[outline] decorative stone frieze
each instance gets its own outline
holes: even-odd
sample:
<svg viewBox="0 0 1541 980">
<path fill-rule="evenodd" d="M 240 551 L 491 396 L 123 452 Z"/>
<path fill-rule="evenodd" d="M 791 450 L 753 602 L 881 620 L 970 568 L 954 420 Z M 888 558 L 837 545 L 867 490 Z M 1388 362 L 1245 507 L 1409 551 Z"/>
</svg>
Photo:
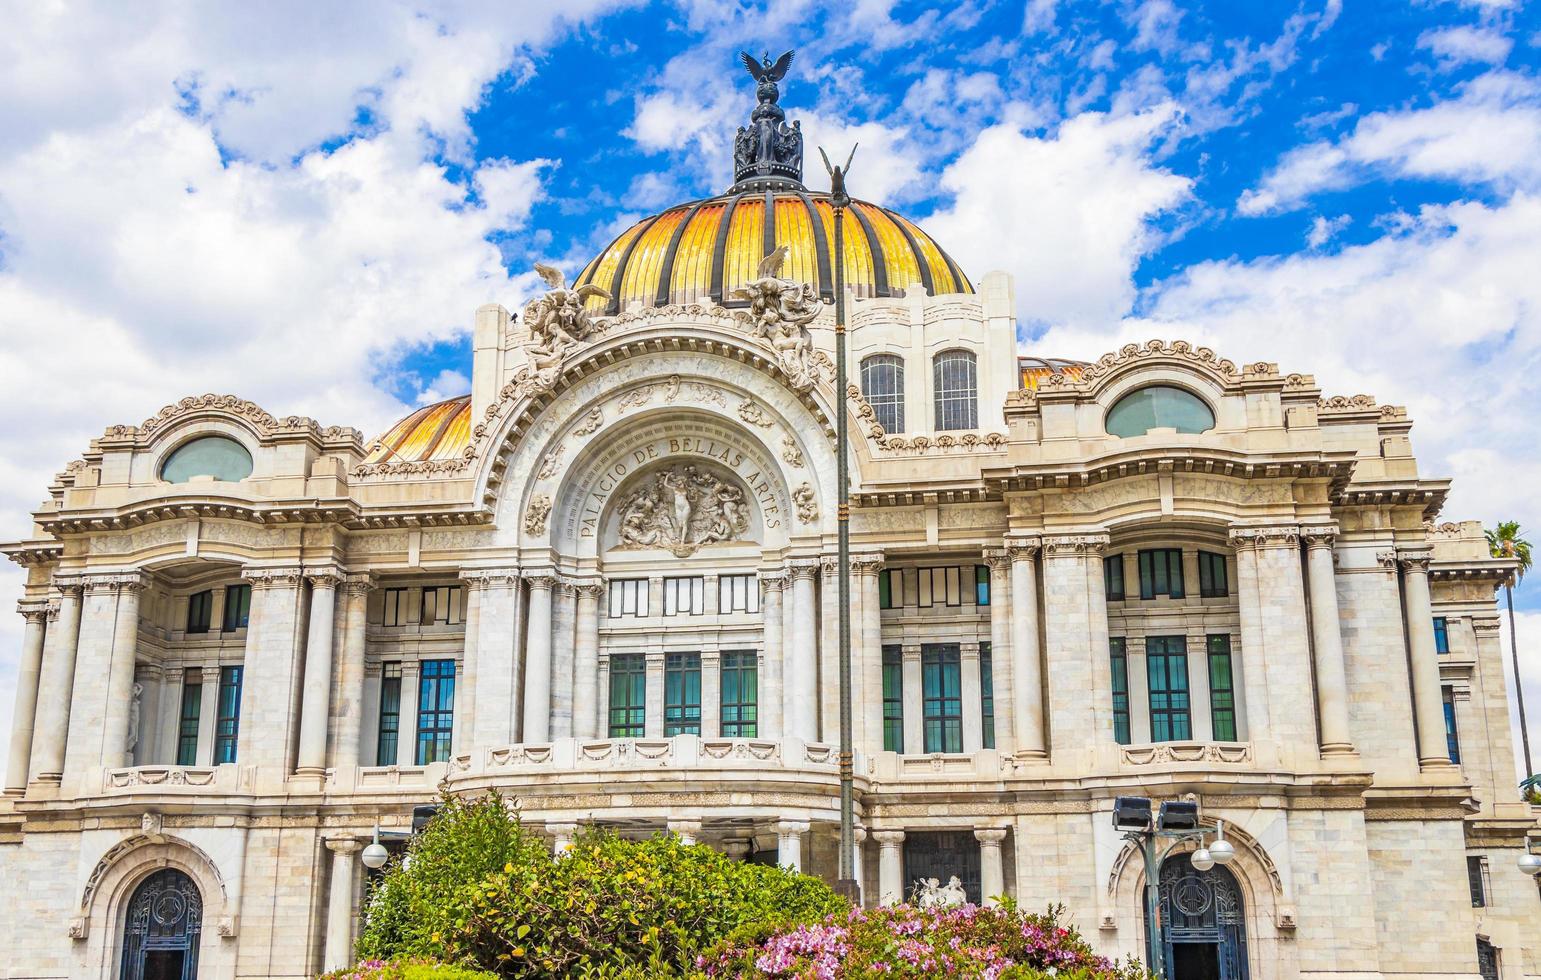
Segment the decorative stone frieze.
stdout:
<svg viewBox="0 0 1541 980">
<path fill-rule="evenodd" d="M 316 439 L 350 444 L 355 451 L 362 451 L 362 436 L 356 428 L 336 426 L 323 428 L 310 418 L 293 416 L 277 419 L 254 403 L 233 395 L 209 394 L 184 398 L 167 406 L 137 426 L 119 425 L 107 427 L 103 439 L 108 441 L 127 440 L 143 446 L 160 430 L 186 417 L 200 415 L 216 415 L 233 416 L 247 423 L 262 437 L 296 434 L 312 436 Z"/>
</svg>

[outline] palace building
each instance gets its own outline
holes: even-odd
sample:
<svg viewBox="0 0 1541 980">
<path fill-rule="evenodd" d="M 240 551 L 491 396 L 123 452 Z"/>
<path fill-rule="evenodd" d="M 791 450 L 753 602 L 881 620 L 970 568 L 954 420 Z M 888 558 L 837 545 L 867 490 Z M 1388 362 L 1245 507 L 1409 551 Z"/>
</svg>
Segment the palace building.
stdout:
<svg viewBox="0 0 1541 980">
<path fill-rule="evenodd" d="M 359 852 L 376 831 L 399 848 L 418 805 L 497 788 L 559 847 L 587 823 L 641 836 L 667 830 L 738 857 L 836 878 L 839 813 L 836 423 L 848 418 L 856 829 L 863 901 L 901 901 L 920 879 L 957 875 L 976 902 L 1007 894 L 1031 909 L 1058 902 L 1104 953 L 1147 955 L 1144 863 L 1111 820 L 1116 796 L 1195 801 L 1237 851 L 1230 864 L 1200 871 L 1179 843 L 1161 873 L 1159 940 L 1178 977 L 1249 979 L 1541 976 L 1541 892 L 1515 861 L 1541 844 L 1541 812 L 1518 797 L 1495 590 L 1514 569 L 1489 555 L 1480 525 L 1441 513 L 1451 482 L 1420 469 L 1404 407 L 1323 393 L 1304 364 L 1250 363 L 1180 341 L 1151 341 L 1075 360 L 1020 355 L 1011 277 L 961 268 L 919 225 L 861 200 L 843 209 L 804 185 L 802 133 L 777 104 L 784 65 L 756 64 L 757 106 L 735 142 L 736 180 L 724 194 L 664 210 L 622 233 L 568 283 L 546 266 L 547 289 L 516 314 L 494 304 L 475 311 L 471 392 L 415 411 L 377 438 L 221 395 L 185 397 L 138 424 L 113 424 L 48 486 L 29 538 L 0 548 L 27 571 L 19 685 L 0 822 L 5 978 L 303 977 L 347 962 L 367 889 Z M 852 384 L 835 388 L 834 265 L 843 262 Z"/>
</svg>

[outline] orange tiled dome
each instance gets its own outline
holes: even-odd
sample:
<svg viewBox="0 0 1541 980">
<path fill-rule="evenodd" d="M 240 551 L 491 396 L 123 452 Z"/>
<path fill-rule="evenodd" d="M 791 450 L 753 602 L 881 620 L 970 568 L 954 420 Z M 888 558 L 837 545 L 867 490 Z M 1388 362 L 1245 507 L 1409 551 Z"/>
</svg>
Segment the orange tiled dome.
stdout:
<svg viewBox="0 0 1541 980">
<path fill-rule="evenodd" d="M 365 461 L 369 463 L 414 462 L 458 457 L 469 443 L 471 428 L 471 395 L 464 395 L 420 408 L 398 422 L 373 445 Z"/>
</svg>

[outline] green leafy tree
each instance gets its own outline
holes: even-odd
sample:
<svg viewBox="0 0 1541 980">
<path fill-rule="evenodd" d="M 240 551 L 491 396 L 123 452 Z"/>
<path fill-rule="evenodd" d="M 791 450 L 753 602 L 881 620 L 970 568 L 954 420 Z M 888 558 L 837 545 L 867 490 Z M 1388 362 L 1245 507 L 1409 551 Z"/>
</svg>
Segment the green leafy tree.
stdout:
<svg viewBox="0 0 1541 980">
<path fill-rule="evenodd" d="M 1515 521 L 1500 522 L 1496 529 L 1486 529 L 1486 534 L 1491 554 L 1496 558 L 1503 558 L 1516 562 L 1516 575 L 1504 584 L 1510 624 L 1511 651 L 1522 740 L 1527 777 L 1534 777 L 1536 772 L 1531 759 L 1524 699 L 1524 692 L 1517 646 L 1517 638 L 1514 608 L 1512 596 L 1513 588 L 1530 568 L 1532 563 L 1531 544 L 1521 536 L 1521 526 Z"/>
</svg>

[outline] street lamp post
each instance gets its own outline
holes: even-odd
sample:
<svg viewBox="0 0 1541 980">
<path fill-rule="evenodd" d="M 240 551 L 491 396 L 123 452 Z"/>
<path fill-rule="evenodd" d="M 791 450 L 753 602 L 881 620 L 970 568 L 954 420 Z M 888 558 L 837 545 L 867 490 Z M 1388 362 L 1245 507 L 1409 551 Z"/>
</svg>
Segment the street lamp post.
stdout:
<svg viewBox="0 0 1541 980">
<path fill-rule="evenodd" d="M 1190 859 L 1195 871 L 1204 872 L 1218 865 L 1225 866 L 1235 858 L 1234 847 L 1224 839 L 1223 820 L 1207 825 L 1199 819 L 1197 804 L 1178 801 L 1163 802 L 1156 818 L 1152 819 L 1151 801 L 1147 798 L 1119 797 L 1115 802 L 1113 818 L 1115 828 L 1124 831 L 1123 838 L 1135 845 L 1143 858 L 1146 875 L 1146 914 L 1152 972 L 1159 977 L 1166 977 L 1165 950 L 1161 937 L 1160 906 L 1160 873 L 1165 860 L 1185 841 L 1196 840 L 1200 843 Z M 1206 844 L 1205 837 L 1212 832 L 1217 839 Z M 1162 840 L 1171 841 L 1163 850 L 1160 846 Z"/>
</svg>

